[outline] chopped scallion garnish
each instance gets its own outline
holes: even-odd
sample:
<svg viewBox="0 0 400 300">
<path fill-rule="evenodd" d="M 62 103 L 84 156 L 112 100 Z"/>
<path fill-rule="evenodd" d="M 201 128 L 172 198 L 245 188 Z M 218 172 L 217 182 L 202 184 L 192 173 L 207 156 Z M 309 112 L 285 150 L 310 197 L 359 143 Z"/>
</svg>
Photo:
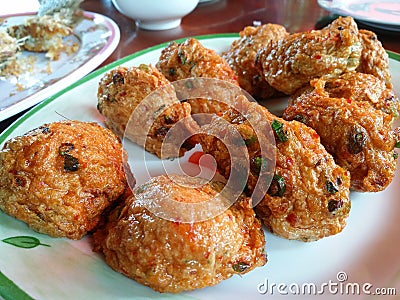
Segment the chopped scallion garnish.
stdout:
<svg viewBox="0 0 400 300">
<path fill-rule="evenodd" d="M 286 190 L 286 186 L 284 178 L 281 175 L 275 174 L 273 177 L 271 184 L 269 188 L 268 193 L 272 196 L 282 196 Z"/>
<path fill-rule="evenodd" d="M 280 142 L 285 142 L 288 140 L 288 136 L 287 136 L 286 132 L 284 132 L 283 128 L 283 124 L 280 122 L 276 120 L 273 120 L 271 124 L 272 129 L 273 129 L 277 136 Z"/>
</svg>

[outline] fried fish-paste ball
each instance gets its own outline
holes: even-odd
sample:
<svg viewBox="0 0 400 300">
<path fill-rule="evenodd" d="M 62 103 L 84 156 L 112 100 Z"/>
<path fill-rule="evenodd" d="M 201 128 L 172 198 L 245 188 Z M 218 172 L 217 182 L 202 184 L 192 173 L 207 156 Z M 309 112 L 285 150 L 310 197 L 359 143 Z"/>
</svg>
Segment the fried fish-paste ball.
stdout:
<svg viewBox="0 0 400 300">
<path fill-rule="evenodd" d="M 324 76 L 329 77 L 335 77 L 345 72 L 355 70 L 359 64 L 362 49 L 360 41 L 358 37 L 358 29 L 356 24 L 351 17 L 344 18 L 340 17 L 324 29 L 291 34 L 277 41 L 272 42 L 262 49 L 260 53 L 259 63 L 261 63 L 265 80 L 274 88 L 286 94 L 290 95 L 300 88 L 308 84 L 310 80 Z"/>
<path fill-rule="evenodd" d="M 172 42 L 167 47 L 163 49 L 156 66 L 164 75 L 168 80 L 173 81 L 194 77 L 200 77 L 213 78 L 227 81 L 237 85 L 237 76 L 226 61 L 216 51 L 207 48 L 202 45 L 199 40 L 193 38 L 189 38 L 181 43 Z"/>
<path fill-rule="evenodd" d="M 234 128 L 240 133 L 246 145 L 250 163 L 247 190 L 250 194 L 254 191 L 254 177 L 259 176 L 262 167 L 271 163 L 270 159 L 265 156 L 257 142 L 251 143 L 245 142 L 261 138 L 255 133 L 255 126 L 265 126 L 261 123 L 265 120 L 273 127 L 276 143 L 276 163 L 271 184 L 260 202 L 256 205 L 255 210 L 258 216 L 271 232 L 287 239 L 295 239 L 305 241 L 313 241 L 341 232 L 345 226 L 351 205 L 349 198 L 349 190 L 350 180 L 349 173 L 336 164 L 331 156 L 322 145 L 316 131 L 297 121 L 288 122 L 273 115 L 264 107 L 249 102 L 247 108 L 241 113 L 233 109 L 228 110 L 222 117 L 226 122 L 221 122 L 217 117 L 210 124 L 203 128 L 204 132 L 199 140 L 205 153 L 212 155 L 216 161 L 219 172 L 226 178 L 230 177 L 232 161 L 226 145 L 215 137 L 214 131 L 229 132 L 226 126 Z M 231 125 L 226 125 L 227 120 Z"/>
<path fill-rule="evenodd" d="M 26 223 L 34 230 L 55 237 L 67 237 L 71 239 L 79 239 L 96 227 L 104 210 L 124 192 L 127 187 L 127 180 L 124 168 L 126 159 L 120 140 L 109 130 L 95 123 L 90 123 L 75 121 L 63 121 L 46 124 L 21 136 L 16 137 L 6 142 L 0 154 L 0 208 L 6 213 Z M 135 178 L 129 177 L 133 184 Z"/>
<path fill-rule="evenodd" d="M 126 135 L 130 139 L 142 146 L 151 153 L 155 154 L 159 157 L 165 158 L 165 155 L 179 156 L 183 155 L 185 151 L 191 149 L 194 145 L 189 141 L 183 144 L 176 154 L 166 153 L 162 154 L 162 148 L 164 139 L 170 129 L 179 122 L 179 125 L 183 136 L 190 135 L 198 129 L 197 124 L 191 117 L 191 106 L 187 103 L 180 103 L 177 97 L 173 87 L 163 74 L 153 67 L 148 65 L 143 64 L 138 67 L 118 67 L 105 74 L 99 83 L 98 92 L 98 109 L 105 118 L 105 123 L 107 127 L 120 136 Z M 141 109 L 137 111 L 138 116 L 131 116 L 140 105 Z M 147 102 L 143 102 L 150 94 L 155 96 L 147 99 Z M 130 122 L 129 128 L 127 128 L 128 122 Z"/>
<path fill-rule="evenodd" d="M 125 202 L 109 214 L 105 227 L 100 229 L 94 233 L 94 249 L 104 254 L 106 262 L 115 270 L 159 292 L 175 293 L 192 290 L 214 285 L 236 274 L 242 275 L 266 263 L 264 234 L 260 222 L 256 217 L 249 198 L 241 196 L 238 200 L 222 213 L 206 220 L 185 223 L 158 217 L 143 204 L 144 200 L 151 201 L 160 196 L 185 204 L 198 203 L 204 201 L 212 201 L 220 191 L 220 187 L 214 183 L 208 183 L 200 187 L 194 188 L 190 186 L 191 180 L 185 176 L 173 175 L 169 176 L 163 175 L 155 178 L 133 190 L 133 195 L 126 198 Z M 141 193 L 145 189 L 147 194 L 151 195 L 151 199 L 141 199 Z M 188 180 L 189 185 L 184 183 Z"/>
<path fill-rule="evenodd" d="M 344 98 L 331 98 L 325 93 L 321 93 L 318 89 L 304 93 L 295 99 L 292 104 L 288 106 L 284 113 L 284 118 L 288 120 L 296 119 L 315 129 L 327 151 L 332 154 L 338 164 L 350 172 L 351 176 L 351 189 L 362 192 L 376 192 L 384 190 L 393 179 L 396 167 L 396 156 L 394 149 L 396 142 L 400 139 L 397 133 L 391 129 L 393 117 L 392 116 L 374 108 L 370 103 L 362 101 L 354 101 Z"/>
<path fill-rule="evenodd" d="M 229 50 L 222 55 L 231 67 L 236 73 L 238 77 L 238 81 L 241 87 L 258 100 L 266 99 L 279 94 L 276 89 L 270 86 L 264 78 L 260 65 L 257 62 L 259 50 L 273 41 L 276 41 L 289 35 L 283 26 L 276 24 L 265 24 L 257 27 L 247 26 L 239 33 L 241 37 L 233 42 Z"/>
</svg>

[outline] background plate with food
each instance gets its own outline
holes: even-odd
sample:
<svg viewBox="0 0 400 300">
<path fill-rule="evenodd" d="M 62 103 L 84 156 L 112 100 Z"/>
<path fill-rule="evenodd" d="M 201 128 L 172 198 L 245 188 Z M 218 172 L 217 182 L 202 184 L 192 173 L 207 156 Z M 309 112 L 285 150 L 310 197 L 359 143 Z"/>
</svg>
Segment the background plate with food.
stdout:
<svg viewBox="0 0 400 300">
<path fill-rule="evenodd" d="M 16 60 L 22 60 L 23 64 L 21 64 L 14 70 L 0 76 L 0 88 L 2 92 L 0 98 L 0 120 L 3 120 L 28 108 L 38 103 L 44 99 L 65 88 L 78 79 L 84 76 L 101 64 L 116 48 L 119 42 L 120 36 L 120 32 L 118 27 L 113 20 L 107 17 L 96 13 L 88 12 L 83 12 L 83 17 L 73 30 L 73 34 L 64 38 L 63 43 L 67 45 L 74 45 L 77 49 L 69 53 L 66 51 L 62 52 L 57 60 L 49 60 L 44 52 L 34 52 L 23 50 L 19 55 Z M 23 14 L 21 15 L 10 15 L 0 17 L 0 30 L 5 30 L 9 27 L 16 25 L 24 24 L 26 20 L 35 16 L 34 14 Z"/>
<path fill-rule="evenodd" d="M 373 1 L 357 0 L 318 0 L 319 5 L 330 12 L 341 15 L 348 15 L 354 17 L 354 18 L 367 24 L 372 27 L 398 32 L 399 30 L 400 18 L 399 14 L 400 10 L 400 3 L 396 0 Z"/>
</svg>

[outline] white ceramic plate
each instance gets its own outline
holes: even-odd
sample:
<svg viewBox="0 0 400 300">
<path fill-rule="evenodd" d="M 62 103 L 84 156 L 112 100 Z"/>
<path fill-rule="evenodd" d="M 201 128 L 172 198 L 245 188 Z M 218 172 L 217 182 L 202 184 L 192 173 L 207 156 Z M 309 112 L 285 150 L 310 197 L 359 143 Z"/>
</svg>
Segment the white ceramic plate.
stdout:
<svg viewBox="0 0 400 300">
<path fill-rule="evenodd" d="M 298 286 L 300 294 L 307 294 L 308 287 L 316 286 L 315 294 L 323 291 L 322 298 L 343 299 L 340 290 L 352 292 L 352 287 L 359 286 L 361 296 L 364 297 L 362 289 L 371 286 L 368 291 L 374 293 L 379 288 L 396 288 L 400 294 L 400 228 L 398 220 L 400 213 L 399 189 L 400 183 L 399 167 L 395 179 L 383 193 L 351 193 L 352 208 L 347 227 L 340 234 L 317 241 L 308 243 L 286 240 L 266 233 L 268 260 L 268 264 L 241 277 L 235 276 L 215 286 L 192 292 L 175 295 L 158 293 L 112 270 L 106 265 L 101 256 L 92 252 L 90 236 L 76 242 L 61 238 L 57 239 L 32 231 L 23 223 L 0 212 L 0 272 L 8 278 L 0 275 L 0 295 L 9 278 L 8 286 L 17 285 L 34 299 L 222 299 L 273 299 L 277 298 L 290 299 Z M 161 50 L 168 44 L 162 44 L 136 53 L 94 72 L 76 83 L 39 104 L 21 118 L 0 136 L 0 146 L 11 137 L 22 134 L 45 123 L 60 120 L 64 118 L 102 122 L 103 119 L 96 109 L 97 102 L 96 93 L 99 80 L 105 72 L 121 64 L 128 66 L 153 63 L 157 61 Z M 237 36 L 233 35 L 214 35 L 198 37 L 204 46 L 214 49 L 220 52 L 226 49 Z M 7 237 L 24 236 L 35 237 L 48 246 L 41 245 L 30 249 L 19 248 L 1 241 Z M 393 75 L 396 92 L 400 93 L 400 63 L 398 54 L 391 54 L 390 67 Z M 134 174 L 140 182 L 142 165 L 135 158 L 136 147 L 128 142 L 127 147 Z M 156 170 L 161 168 L 160 160 L 150 155 L 148 163 Z M 297 295 L 293 299 L 303 299 L 308 297 Z M 187 155 L 181 159 L 183 163 L 187 163 Z M 15 294 L 11 294 L 11 299 L 17 299 Z"/>
<path fill-rule="evenodd" d="M 22 57 L 32 56 L 36 58 L 33 72 L 21 74 L 18 78 L 14 77 L 5 78 L 0 76 L 0 121 L 20 112 L 38 103 L 44 99 L 60 91 L 90 72 L 103 62 L 115 49 L 119 42 L 120 36 L 120 32 L 118 27 L 113 20 L 99 14 L 88 12 L 84 12 L 84 18 L 77 26 L 74 30 L 74 34 L 66 39 L 66 41 L 76 43 L 80 46 L 79 51 L 69 56 L 65 53 L 62 53 L 58 61 L 49 61 L 43 53 L 34 53 L 23 50 Z M 0 18 L 0 27 L 6 27 L 21 24 L 28 18 L 32 17 L 32 14 L 4 16 Z M 50 64 L 51 74 L 47 73 L 48 64 Z M 23 86 L 23 90 L 18 89 L 19 84 Z"/>
<path fill-rule="evenodd" d="M 318 0 L 319 5 L 330 12 L 342 15 L 347 15 L 364 22 L 370 26 L 376 27 L 382 29 L 394 31 L 400 31 L 400 0 L 382 0 L 378 1 L 374 0 Z"/>
</svg>

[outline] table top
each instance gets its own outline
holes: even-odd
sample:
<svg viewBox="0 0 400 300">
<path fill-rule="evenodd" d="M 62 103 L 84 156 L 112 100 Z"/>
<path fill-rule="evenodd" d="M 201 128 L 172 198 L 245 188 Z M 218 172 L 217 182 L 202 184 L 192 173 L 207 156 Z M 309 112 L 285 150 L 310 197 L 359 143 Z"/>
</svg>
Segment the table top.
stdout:
<svg viewBox="0 0 400 300">
<path fill-rule="evenodd" d="M 117 49 L 99 67 L 106 65 L 125 56 L 146 48 L 165 42 L 185 37 L 217 33 L 225 33 L 238 32 L 247 26 L 257 23 L 277 23 L 285 26 L 288 32 L 294 32 L 305 31 L 322 27 L 332 20 L 330 13 L 319 6 L 316 0 L 215 0 L 200 3 L 192 13 L 184 17 L 180 26 L 173 29 L 161 31 L 149 31 L 138 29 L 133 20 L 123 15 L 116 10 L 110 0 L 85 0 L 81 5 L 82 9 L 106 15 L 115 21 L 120 28 L 121 38 Z M 369 28 L 360 23 L 358 28 L 366 28 L 376 32 L 385 49 L 400 53 L 400 34 L 391 32 Z M 4 130 L 25 112 L 22 112 L 0 123 L 0 133 Z"/>
</svg>

